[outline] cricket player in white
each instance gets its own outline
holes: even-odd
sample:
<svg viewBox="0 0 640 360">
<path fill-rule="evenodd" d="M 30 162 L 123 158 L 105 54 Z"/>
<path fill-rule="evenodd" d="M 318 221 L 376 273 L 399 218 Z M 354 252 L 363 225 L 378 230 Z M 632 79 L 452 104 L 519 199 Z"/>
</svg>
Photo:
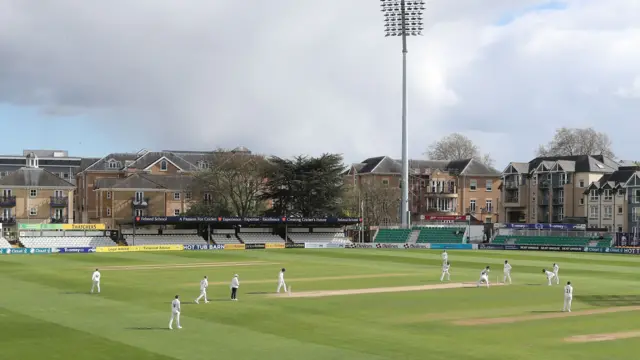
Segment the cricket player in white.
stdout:
<svg viewBox="0 0 640 360">
<path fill-rule="evenodd" d="M 549 287 L 550 286 L 552 285 L 552 280 L 557 277 L 556 276 L 554 272 L 546 271 L 548 270 L 544 269 L 541 271 L 546 274 L 548 282 Z"/>
<path fill-rule="evenodd" d="M 235 274 L 232 280 L 230 285 L 231 291 L 231 300 L 233 301 L 237 301 L 237 291 L 239 287 L 240 284 L 239 283 L 238 274 Z"/>
<path fill-rule="evenodd" d="M 443 265 L 447 263 L 448 261 L 448 254 L 445 249 L 445 251 L 443 251 L 442 255 Z"/>
<path fill-rule="evenodd" d="M 490 266 L 487 266 L 486 268 L 481 271 L 481 275 L 480 278 L 477 283 L 477 287 L 479 287 L 481 283 L 485 282 L 488 288 L 490 285 L 489 281 L 488 274 L 490 271 Z"/>
<path fill-rule="evenodd" d="M 97 290 L 97 293 L 100 293 L 100 281 L 101 275 L 98 269 L 95 269 L 95 270 L 92 275 L 92 284 L 91 293 L 94 293 L 94 289 Z"/>
<path fill-rule="evenodd" d="M 504 265 L 504 276 L 503 283 L 506 283 L 508 279 L 510 285 L 512 282 L 510 274 L 512 267 L 508 262 L 509 261 L 505 260 Z"/>
<path fill-rule="evenodd" d="M 201 280 L 200 285 L 200 294 L 198 298 L 195 301 L 196 304 L 199 304 L 200 299 L 204 298 L 205 302 L 206 303 L 210 302 L 208 301 L 206 292 L 208 287 L 208 281 L 207 276 L 204 276 L 203 280 Z"/>
<path fill-rule="evenodd" d="M 280 273 L 279 274 L 278 285 L 277 289 L 277 293 L 279 293 L 281 288 L 285 288 L 284 289 L 285 294 L 287 291 L 287 287 L 284 278 L 285 268 L 282 268 Z"/>
<path fill-rule="evenodd" d="M 564 289 L 564 303 L 563 312 L 571 312 L 571 308 L 573 293 L 573 288 L 571 284 L 571 282 L 567 282 L 567 284 Z"/>
<path fill-rule="evenodd" d="M 179 329 L 183 328 L 180 325 L 180 320 L 181 304 L 179 299 L 179 295 L 176 295 L 174 300 L 173 300 L 171 305 L 172 311 L 172 312 L 169 324 L 169 329 L 173 331 L 173 323 L 175 319 L 177 327 Z"/>
<path fill-rule="evenodd" d="M 558 273 L 559 271 L 559 267 L 555 262 L 553 265 L 553 272 L 555 275 L 556 280 L 556 284 L 558 284 L 558 286 L 560 282 Z"/>
<path fill-rule="evenodd" d="M 450 281 L 450 275 L 449 271 L 450 267 L 450 263 L 448 262 L 447 262 L 443 264 L 442 269 L 442 274 L 440 279 L 441 283 L 444 279 L 445 275 L 447 276 L 447 281 Z"/>
</svg>

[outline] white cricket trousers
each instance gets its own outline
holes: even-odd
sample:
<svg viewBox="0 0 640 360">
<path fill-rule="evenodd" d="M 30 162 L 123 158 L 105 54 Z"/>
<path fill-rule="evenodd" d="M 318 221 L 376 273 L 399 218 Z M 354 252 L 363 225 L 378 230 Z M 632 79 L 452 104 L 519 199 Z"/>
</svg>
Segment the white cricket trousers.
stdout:
<svg viewBox="0 0 640 360">
<path fill-rule="evenodd" d="M 180 321 L 180 312 L 178 311 L 172 311 L 172 313 L 169 324 L 169 329 L 172 329 L 174 320 L 176 321 L 176 324 L 178 328 L 181 328 Z"/>
<path fill-rule="evenodd" d="M 283 281 L 279 281 L 277 289 L 277 293 L 279 293 L 282 287 L 283 289 L 284 287 L 284 291 L 286 294 L 287 290 L 287 287 L 285 282 Z"/>
<path fill-rule="evenodd" d="M 93 282 L 91 290 L 91 294 L 92 293 L 95 291 L 93 290 L 97 290 L 98 293 L 100 293 L 100 281 L 93 281 Z"/>
<path fill-rule="evenodd" d="M 510 285 L 512 282 L 510 275 L 510 272 L 504 272 L 504 276 L 503 283 L 507 283 L 507 279 Z"/>
<path fill-rule="evenodd" d="M 448 270 L 447 271 L 443 271 L 441 276 L 440 281 L 443 281 L 446 274 L 447 277 L 447 280 L 450 280 L 450 274 Z"/>
<path fill-rule="evenodd" d="M 203 297 L 206 303 L 207 302 L 208 302 L 206 291 L 207 290 L 201 290 L 200 296 L 196 299 L 196 302 L 199 302 Z"/>
<path fill-rule="evenodd" d="M 564 300 L 564 304 L 563 311 L 566 311 L 571 312 L 572 297 L 565 297 Z"/>
<path fill-rule="evenodd" d="M 482 275 L 484 276 L 481 276 L 477 283 L 477 286 L 480 286 L 481 283 L 485 282 L 487 287 L 489 287 L 490 286 L 488 276 L 486 275 Z"/>
<path fill-rule="evenodd" d="M 548 285 L 550 286 L 552 285 L 552 281 L 555 277 L 556 279 L 558 278 L 554 275 L 550 275 L 552 276 L 548 276 Z"/>
<path fill-rule="evenodd" d="M 560 282 L 559 277 L 557 272 L 554 272 L 554 275 L 556 280 L 556 284 L 560 284 Z"/>
</svg>

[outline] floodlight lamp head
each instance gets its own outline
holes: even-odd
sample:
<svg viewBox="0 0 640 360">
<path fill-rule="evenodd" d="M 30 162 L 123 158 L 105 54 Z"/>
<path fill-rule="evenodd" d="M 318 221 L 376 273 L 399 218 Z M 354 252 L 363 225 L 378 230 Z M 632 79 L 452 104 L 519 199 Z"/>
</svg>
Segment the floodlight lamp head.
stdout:
<svg viewBox="0 0 640 360">
<path fill-rule="evenodd" d="M 417 36 L 422 35 L 423 25 L 423 13 L 425 0 L 381 0 L 381 11 L 384 15 L 385 27 L 385 37 L 392 36 Z"/>
</svg>

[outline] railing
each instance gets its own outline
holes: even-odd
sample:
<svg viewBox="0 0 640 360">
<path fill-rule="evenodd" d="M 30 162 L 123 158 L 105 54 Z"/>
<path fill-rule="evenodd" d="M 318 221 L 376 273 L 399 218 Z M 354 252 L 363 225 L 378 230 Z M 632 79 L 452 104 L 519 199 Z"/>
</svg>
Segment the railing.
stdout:
<svg viewBox="0 0 640 360">
<path fill-rule="evenodd" d="M 552 202 L 554 206 L 555 205 L 563 205 L 564 203 L 564 199 L 562 198 L 553 198 Z"/>
<path fill-rule="evenodd" d="M 507 189 L 518 189 L 520 185 L 519 185 L 517 181 L 507 181 L 504 183 L 504 187 Z"/>
<path fill-rule="evenodd" d="M 547 206 L 549 205 L 549 198 L 541 198 L 538 200 L 538 204 L 540 205 Z"/>
<path fill-rule="evenodd" d="M 11 225 L 16 224 L 16 219 L 15 217 L 11 217 L 3 218 L 5 217 L 1 218 L 0 219 L 0 223 L 1 223 L 5 225 Z"/>
<path fill-rule="evenodd" d="M 135 208 L 144 208 L 148 207 L 149 199 L 148 197 L 142 198 L 142 199 L 135 197 L 133 197 L 132 200 L 132 206 Z"/>
<path fill-rule="evenodd" d="M 426 190 L 426 194 L 457 194 L 457 192 L 455 188 L 447 188 L 443 189 L 433 188 L 427 188 Z"/>
<path fill-rule="evenodd" d="M 68 204 L 68 197 L 64 196 L 51 196 L 50 199 L 50 206 L 53 207 L 66 207 Z"/>
<path fill-rule="evenodd" d="M 519 203 L 519 197 L 506 197 L 504 202 L 505 204 L 510 203 Z"/>
<path fill-rule="evenodd" d="M 4 196 L 0 197 L 0 207 L 15 207 L 16 205 L 16 196 Z"/>
<path fill-rule="evenodd" d="M 550 187 L 550 183 L 547 181 L 540 181 L 538 187 L 541 189 L 548 189 Z"/>
<path fill-rule="evenodd" d="M 50 219 L 50 223 L 55 224 L 63 224 L 68 222 L 66 217 L 54 217 Z"/>
</svg>

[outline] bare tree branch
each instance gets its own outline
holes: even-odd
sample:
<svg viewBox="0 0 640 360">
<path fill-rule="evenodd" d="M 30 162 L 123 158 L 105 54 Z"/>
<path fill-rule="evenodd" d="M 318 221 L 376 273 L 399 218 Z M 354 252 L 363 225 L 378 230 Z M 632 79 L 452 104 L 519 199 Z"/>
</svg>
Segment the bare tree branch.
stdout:
<svg viewBox="0 0 640 360">
<path fill-rule="evenodd" d="M 603 155 L 612 158 L 616 157 L 612 149 L 612 144 L 611 140 L 607 134 L 599 132 L 592 128 L 569 128 L 563 127 L 556 130 L 555 134 L 551 141 L 546 145 L 540 145 L 538 152 L 538 156 L 561 156 L 584 155 Z"/>
<path fill-rule="evenodd" d="M 477 145 L 472 142 L 472 140 L 461 134 L 457 133 L 453 133 L 430 145 L 427 150 L 426 154 L 429 159 L 434 160 L 447 160 L 451 161 L 456 160 L 460 160 L 474 158 L 482 162 L 488 166 L 493 166 L 494 162 L 489 153 L 483 154 L 481 153 Z"/>
</svg>

